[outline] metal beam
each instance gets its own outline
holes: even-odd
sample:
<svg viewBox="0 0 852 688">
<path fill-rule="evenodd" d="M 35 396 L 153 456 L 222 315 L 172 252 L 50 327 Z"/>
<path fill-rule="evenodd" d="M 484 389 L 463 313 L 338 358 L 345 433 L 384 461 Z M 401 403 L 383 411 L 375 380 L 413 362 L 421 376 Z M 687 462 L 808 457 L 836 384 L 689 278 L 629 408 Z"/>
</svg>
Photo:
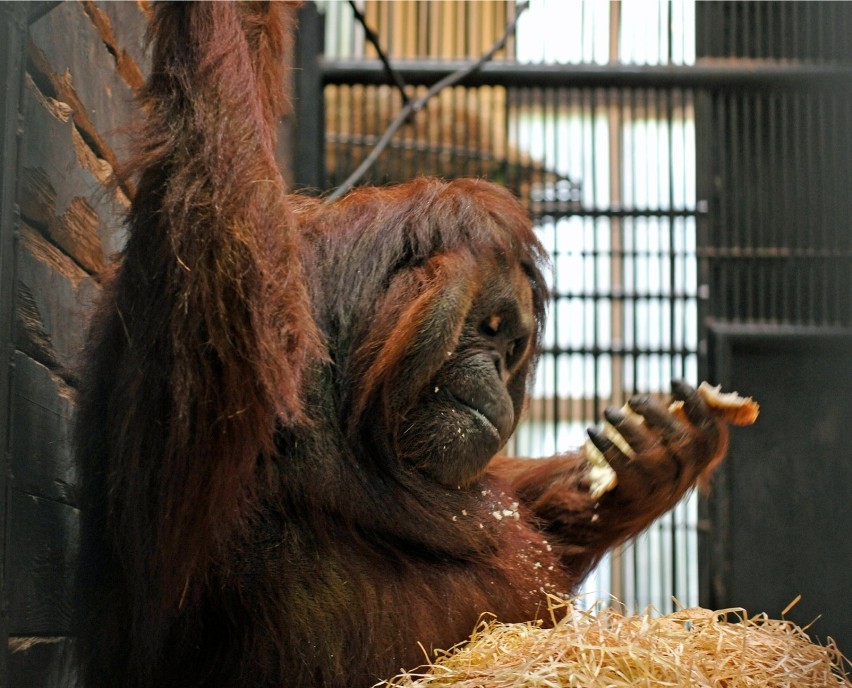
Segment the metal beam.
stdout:
<svg viewBox="0 0 852 688">
<path fill-rule="evenodd" d="M 767 60 L 700 60 L 696 65 L 659 65 L 525 64 L 506 62 L 489 62 L 464 80 L 464 86 L 495 86 L 551 88 L 560 87 L 702 89 L 808 89 L 834 87 L 852 84 L 852 68 L 844 65 L 789 63 Z M 381 60 L 320 60 L 320 71 L 324 85 L 392 85 Z M 466 61 L 399 60 L 393 66 L 408 85 L 429 86 L 471 64 Z"/>
</svg>

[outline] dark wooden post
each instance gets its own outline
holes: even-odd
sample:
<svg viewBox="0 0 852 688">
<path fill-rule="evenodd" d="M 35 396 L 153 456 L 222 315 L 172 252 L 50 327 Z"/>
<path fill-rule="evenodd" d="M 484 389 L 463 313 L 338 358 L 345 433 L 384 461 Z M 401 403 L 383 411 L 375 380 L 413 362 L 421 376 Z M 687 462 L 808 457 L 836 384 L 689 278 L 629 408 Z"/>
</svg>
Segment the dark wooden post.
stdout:
<svg viewBox="0 0 852 688">
<path fill-rule="evenodd" d="M 20 101 L 23 78 L 23 41 L 26 31 L 27 3 L 1 3 L 0 8 L 0 82 L 3 88 L 0 109 L 0 450 L 3 454 L 0 469 L 0 551 L 3 557 L 3 564 L 0 568 L 0 640 L 4 644 L 0 655 L 0 685 L 7 686 L 7 646 L 9 631 L 8 581 L 5 576 L 8 569 L 7 537 L 8 527 L 6 520 L 8 497 L 10 406 L 11 408 L 12 332 L 15 274 L 15 238 L 18 221 L 17 195 L 20 130 Z"/>
</svg>

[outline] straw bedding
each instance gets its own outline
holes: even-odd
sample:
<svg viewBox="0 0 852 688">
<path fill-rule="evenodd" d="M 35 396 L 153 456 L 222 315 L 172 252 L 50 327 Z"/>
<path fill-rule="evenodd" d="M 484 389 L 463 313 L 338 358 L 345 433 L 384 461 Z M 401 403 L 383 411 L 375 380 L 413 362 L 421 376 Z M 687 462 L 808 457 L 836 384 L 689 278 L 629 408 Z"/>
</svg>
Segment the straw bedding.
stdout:
<svg viewBox="0 0 852 688">
<path fill-rule="evenodd" d="M 831 640 L 825 647 L 812 642 L 804 630 L 788 620 L 773 620 L 764 615 L 749 617 L 742 608 L 715 611 L 699 608 L 686 609 L 667 615 L 625 615 L 610 607 L 584 612 L 569 601 L 551 600 L 550 616 L 561 619 L 552 628 L 534 624 L 505 624 L 483 619 L 468 642 L 438 656 L 425 673 L 405 673 L 381 685 L 398 688 L 454 686 L 484 688 L 562 688 L 642 686 L 739 688 L 774 687 L 850 686 L 849 663 Z"/>
</svg>

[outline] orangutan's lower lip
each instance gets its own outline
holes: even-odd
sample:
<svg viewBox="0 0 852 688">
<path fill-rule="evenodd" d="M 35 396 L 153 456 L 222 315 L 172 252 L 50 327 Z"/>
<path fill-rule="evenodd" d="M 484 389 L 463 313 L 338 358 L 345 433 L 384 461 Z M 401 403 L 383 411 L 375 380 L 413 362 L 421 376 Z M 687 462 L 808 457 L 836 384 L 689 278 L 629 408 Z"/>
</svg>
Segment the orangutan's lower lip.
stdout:
<svg viewBox="0 0 852 688">
<path fill-rule="evenodd" d="M 448 395 L 458 406 L 463 408 L 475 418 L 477 419 L 479 425 L 484 425 L 486 430 L 491 431 L 500 440 L 500 433 L 495 422 L 486 415 L 485 413 L 475 406 L 459 397 L 451 391 L 447 390 Z"/>
</svg>

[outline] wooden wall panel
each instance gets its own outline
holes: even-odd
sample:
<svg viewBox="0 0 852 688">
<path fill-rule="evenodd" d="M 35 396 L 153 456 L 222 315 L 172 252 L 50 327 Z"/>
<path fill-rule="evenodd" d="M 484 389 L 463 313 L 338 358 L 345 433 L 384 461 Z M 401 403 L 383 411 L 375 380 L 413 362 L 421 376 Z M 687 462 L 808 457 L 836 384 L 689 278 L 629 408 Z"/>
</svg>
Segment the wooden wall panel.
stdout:
<svg viewBox="0 0 852 688">
<path fill-rule="evenodd" d="M 55 97 L 67 103 L 74 111 L 74 123 L 83 132 L 92 146 L 112 167 L 127 143 L 126 126 L 137 115 L 132 88 L 118 72 L 116 60 L 81 2 L 63 2 L 30 28 L 31 43 L 28 68 L 37 82 L 55 91 Z M 61 35 L 65 40 L 56 40 Z"/>
<path fill-rule="evenodd" d="M 8 536 L 11 525 L 8 512 L 9 490 L 8 465 L 12 386 L 10 361 L 13 351 L 11 333 L 14 307 L 15 229 L 17 218 L 18 157 L 19 137 L 20 97 L 23 81 L 23 44 L 26 34 L 26 6 L 22 3 L 0 3 L 0 111 L 0 458 L 0 556 L 0 641 L 6 642 L 9 631 L 9 612 L 7 604 L 7 592 L 12 582 L 7 572 Z M 0 686 L 10 685 L 7 669 L 7 652 L 0 652 Z"/>
<path fill-rule="evenodd" d="M 14 341 L 17 348 L 50 367 L 58 369 L 62 374 L 71 377 L 78 363 L 84 336 L 83 323 L 86 317 L 85 301 L 90 301 L 93 296 L 89 291 L 88 276 L 65 254 L 35 230 L 22 224 L 20 230 L 17 272 L 15 335 Z M 88 293 L 89 299 L 83 298 Z"/>
<path fill-rule="evenodd" d="M 49 101 L 30 80 L 23 99 L 24 119 L 41 135 L 26 138 L 22 145 L 21 212 L 26 222 L 44 233 L 58 248 L 69 256 L 83 269 L 91 274 L 103 270 L 106 256 L 119 248 L 121 237 L 116 233 L 112 197 L 103 190 L 103 183 L 107 181 L 112 168 L 99 165 L 80 140 L 70 115 L 64 116 L 61 107 Z"/>
<path fill-rule="evenodd" d="M 78 521 L 75 509 L 67 505 L 34 496 L 12 489 L 10 493 L 10 519 L 14 524 L 9 536 L 8 574 L 13 583 L 8 592 L 8 602 L 10 613 L 10 635 L 20 637 L 39 636 L 50 637 L 67 633 L 70 629 L 73 573 L 78 542 Z"/>
<path fill-rule="evenodd" d="M 111 188 L 111 177 L 125 155 L 126 129 L 140 114 L 133 98 L 147 68 L 143 37 L 147 22 L 147 2 L 112 3 L 84 1 L 18 5 L 17 24 L 5 21 L 15 12 L 0 7 L 0 61 L 6 89 L 2 112 L 2 177 L 0 181 L 0 307 L 5 360 L 0 361 L 0 439 L 6 460 L 0 481 L 3 546 L 0 630 L 9 650 L 0 654 L 0 686 L 55 688 L 68 685 L 67 650 L 70 642 L 73 574 L 78 543 L 77 476 L 71 450 L 76 374 L 88 313 L 99 289 L 97 276 L 123 244 L 125 236 L 120 222 L 133 189 L 127 184 Z"/>
<path fill-rule="evenodd" d="M 9 676 L 14 678 L 14 683 L 6 684 L 15 688 L 44 688 L 65 687 L 73 685 L 68 668 L 68 654 L 69 642 L 65 637 L 33 639 L 35 638 L 16 639 L 11 645 L 8 662 Z"/>
<path fill-rule="evenodd" d="M 49 499 L 69 505 L 77 505 L 77 472 L 72 459 L 71 440 L 74 390 L 56 374 L 20 351 L 14 356 L 12 417 L 11 424 L 11 474 L 16 488 L 28 494 Z"/>
<path fill-rule="evenodd" d="M 84 8 L 89 15 L 102 14 L 105 19 L 93 19 L 93 23 L 100 27 L 99 32 L 105 42 L 114 46 L 113 50 L 118 53 L 124 53 L 133 61 L 133 65 L 126 65 L 123 69 L 119 67 L 119 73 L 124 74 L 138 70 L 140 79 L 150 71 L 150 53 L 146 50 L 145 33 L 151 10 L 150 3 L 143 0 L 136 0 L 124 2 L 102 1 L 96 2 L 84 2 Z M 129 84 L 136 83 L 134 78 L 123 76 Z M 126 58 L 116 57 L 116 61 L 119 66 Z"/>
<path fill-rule="evenodd" d="M 82 102 L 73 106 L 61 98 L 61 94 L 52 89 L 51 83 L 28 72 L 27 87 L 23 99 L 24 118 L 40 136 L 25 137 L 22 148 L 22 183 L 21 199 L 23 216 L 46 231 L 53 241 L 89 271 L 102 270 L 105 257 L 114 254 L 123 243 L 123 233 L 119 231 L 121 214 L 127 206 L 127 199 L 123 192 L 106 191 L 105 186 L 109 184 L 117 156 L 112 149 L 99 147 L 80 122 Z M 125 126 L 131 120 L 132 112 L 123 114 Z M 117 126 L 112 117 L 105 118 L 111 126 Z M 52 69 L 42 68 L 52 73 Z"/>
</svg>

